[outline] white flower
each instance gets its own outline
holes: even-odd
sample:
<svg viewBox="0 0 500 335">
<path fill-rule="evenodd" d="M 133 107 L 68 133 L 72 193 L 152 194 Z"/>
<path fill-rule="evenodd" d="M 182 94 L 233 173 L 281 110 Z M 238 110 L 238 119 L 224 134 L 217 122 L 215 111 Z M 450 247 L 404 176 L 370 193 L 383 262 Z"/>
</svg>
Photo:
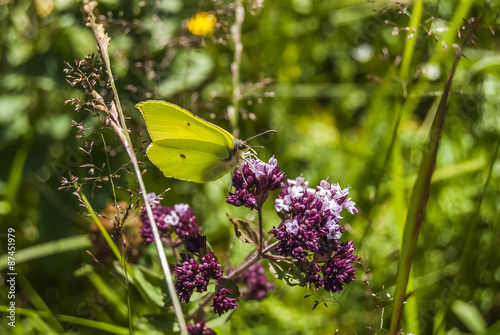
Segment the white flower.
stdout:
<svg viewBox="0 0 500 335">
<path fill-rule="evenodd" d="M 180 220 L 178 215 L 177 215 L 176 211 L 172 210 L 168 216 L 167 214 L 164 218 L 164 222 L 169 226 L 176 226 L 178 225 Z"/>
<path fill-rule="evenodd" d="M 272 173 L 272 172 L 276 167 L 278 162 L 276 158 L 273 155 L 269 160 L 267 164 L 265 164 L 265 172 L 268 174 Z"/>
<path fill-rule="evenodd" d="M 347 209 L 347 211 L 351 214 L 358 213 L 358 211 L 355 207 L 355 202 L 354 202 L 350 200 L 352 198 L 349 198 L 342 203 L 342 207 Z"/>
<path fill-rule="evenodd" d="M 343 190 L 341 189 L 339 184 L 337 182 L 336 184 L 332 184 L 332 188 L 331 189 L 334 193 L 333 199 L 338 200 L 345 197 L 349 194 L 349 188 L 351 187 L 347 187 L 347 188 Z"/>
<path fill-rule="evenodd" d="M 296 219 L 292 220 L 294 221 L 286 220 L 285 222 L 285 226 L 288 233 L 293 234 L 297 234 L 299 227 L 298 223 Z"/>
<path fill-rule="evenodd" d="M 341 230 L 340 232 L 340 227 L 336 222 L 336 221 L 338 222 L 339 221 L 334 219 L 336 218 L 330 217 L 329 217 L 327 222 L 325 226 L 329 231 L 327 237 L 329 240 L 334 239 L 340 239 L 342 235 Z"/>
<path fill-rule="evenodd" d="M 290 197 L 293 198 L 298 198 L 304 195 L 305 190 L 303 187 L 299 186 L 292 186 L 290 189 Z"/>
<path fill-rule="evenodd" d="M 189 205 L 187 204 L 177 204 L 173 206 L 175 210 L 179 215 L 180 216 L 184 215 L 188 210 L 189 209 Z"/>
<path fill-rule="evenodd" d="M 328 240 L 335 239 L 337 240 L 341 238 L 342 234 L 338 229 L 331 228 L 327 236 Z"/>
<path fill-rule="evenodd" d="M 292 203 L 291 198 L 289 195 L 287 195 L 282 199 L 276 199 L 275 204 L 275 208 L 278 212 L 282 210 L 289 211 L 289 207 L 291 204 Z"/>
<path fill-rule="evenodd" d="M 249 159 L 248 162 L 250 168 L 257 172 L 256 177 L 259 181 L 264 176 L 269 175 L 274 170 L 277 165 L 278 161 L 277 160 L 273 155 L 269 160 L 268 164 L 264 162 L 259 160 Z"/>
</svg>

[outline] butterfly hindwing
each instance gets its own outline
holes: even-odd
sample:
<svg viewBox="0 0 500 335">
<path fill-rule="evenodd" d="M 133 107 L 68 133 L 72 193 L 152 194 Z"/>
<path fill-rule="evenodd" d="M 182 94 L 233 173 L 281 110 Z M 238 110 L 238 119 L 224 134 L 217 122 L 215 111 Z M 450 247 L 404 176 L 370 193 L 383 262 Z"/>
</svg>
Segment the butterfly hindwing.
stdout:
<svg viewBox="0 0 500 335">
<path fill-rule="evenodd" d="M 231 164 L 225 160 L 229 155 L 226 148 L 217 144 L 187 139 L 178 139 L 174 140 L 161 140 L 153 142 L 148 148 L 147 154 L 150 159 L 163 173 L 167 177 L 173 177 L 178 179 L 187 180 L 200 183 L 215 180 L 221 177 L 234 167 L 228 166 Z"/>
</svg>

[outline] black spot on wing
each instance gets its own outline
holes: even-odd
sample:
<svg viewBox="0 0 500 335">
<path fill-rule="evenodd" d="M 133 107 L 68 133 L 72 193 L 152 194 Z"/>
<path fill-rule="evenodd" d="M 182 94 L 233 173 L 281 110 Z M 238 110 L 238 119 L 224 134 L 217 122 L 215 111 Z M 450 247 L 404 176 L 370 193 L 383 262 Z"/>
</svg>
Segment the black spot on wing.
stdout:
<svg viewBox="0 0 500 335">
<path fill-rule="evenodd" d="M 188 121 L 187 126 L 191 126 L 191 125 Z"/>
<path fill-rule="evenodd" d="M 186 159 L 186 156 L 184 154 L 180 154 L 180 157 L 184 159 Z"/>
</svg>

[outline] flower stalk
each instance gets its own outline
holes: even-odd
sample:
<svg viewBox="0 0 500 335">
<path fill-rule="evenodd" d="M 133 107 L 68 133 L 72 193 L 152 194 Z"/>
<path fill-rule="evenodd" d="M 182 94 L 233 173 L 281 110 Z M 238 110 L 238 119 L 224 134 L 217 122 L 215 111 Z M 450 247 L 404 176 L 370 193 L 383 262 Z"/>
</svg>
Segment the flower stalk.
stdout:
<svg viewBox="0 0 500 335">
<path fill-rule="evenodd" d="M 164 249 L 151 207 L 140 169 L 135 155 L 130 137 L 128 133 L 124 115 L 114 81 L 109 58 L 108 48 L 110 40 L 102 25 L 96 23 L 94 12 L 96 5 L 95 1 L 84 1 L 83 8 L 88 20 L 87 25 L 93 30 L 97 43 L 98 51 L 105 65 L 106 71 L 108 75 L 110 85 L 113 92 L 113 100 L 109 109 L 105 104 L 101 97 L 100 99 L 101 103 L 100 107 L 107 113 L 111 124 L 115 132 L 120 139 L 131 161 L 139 186 L 143 199 L 146 212 L 151 223 L 152 230 L 160 261 L 170 295 L 181 333 L 187 335 L 188 333 L 182 310 L 172 277 Z M 99 98 L 97 92 L 93 91 L 92 96 Z"/>
<path fill-rule="evenodd" d="M 228 112 L 229 119 L 236 136 L 238 134 L 238 121 L 239 105 L 242 95 L 239 81 L 240 79 L 240 67 L 243 48 L 243 45 L 241 41 L 241 31 L 245 15 L 245 11 L 241 0 L 237 0 L 235 8 L 235 22 L 231 28 L 231 34 L 234 44 L 234 59 L 231 65 L 232 83 L 233 88 L 232 97 L 232 105 Z"/>
</svg>

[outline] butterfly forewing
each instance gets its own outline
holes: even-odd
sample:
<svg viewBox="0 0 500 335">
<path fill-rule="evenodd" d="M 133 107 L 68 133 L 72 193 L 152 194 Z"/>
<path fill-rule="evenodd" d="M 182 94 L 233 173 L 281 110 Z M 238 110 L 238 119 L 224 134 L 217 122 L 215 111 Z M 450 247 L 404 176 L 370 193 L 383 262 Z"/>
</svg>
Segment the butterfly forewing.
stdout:
<svg viewBox="0 0 500 335">
<path fill-rule="evenodd" d="M 147 100 L 136 105 L 143 115 L 146 122 L 149 133 L 153 141 L 168 139 L 191 139 L 214 143 L 231 148 L 234 146 L 233 137 L 229 132 L 196 116 L 176 105 L 167 102 L 155 100 Z"/>
<path fill-rule="evenodd" d="M 164 176 L 201 183 L 218 179 L 241 163 L 244 154 L 248 149 L 246 143 L 234 138 L 231 134 L 223 129 L 208 122 L 173 104 L 162 101 L 149 100 L 136 105 L 144 116 L 150 136 L 153 142 L 148 148 L 147 153 L 150 160 L 162 171 Z"/>
</svg>

